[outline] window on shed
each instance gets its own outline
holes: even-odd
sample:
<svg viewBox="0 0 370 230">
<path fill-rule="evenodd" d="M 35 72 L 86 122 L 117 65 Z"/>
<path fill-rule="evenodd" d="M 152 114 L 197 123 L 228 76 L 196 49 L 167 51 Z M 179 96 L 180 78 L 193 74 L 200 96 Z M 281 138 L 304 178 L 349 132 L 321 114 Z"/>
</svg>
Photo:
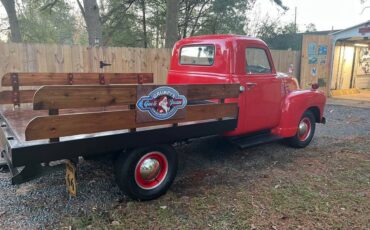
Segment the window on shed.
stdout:
<svg viewBox="0 0 370 230">
<path fill-rule="evenodd" d="M 247 74 L 256 74 L 271 73 L 271 67 L 266 53 L 264 49 L 258 48 L 247 48 L 246 51 L 246 70 Z"/>
<path fill-rule="evenodd" d="M 215 48 L 213 45 L 196 45 L 192 46 L 185 46 L 181 48 L 180 55 L 180 64 L 185 65 L 200 65 L 209 66 L 213 65 L 214 62 Z"/>
</svg>

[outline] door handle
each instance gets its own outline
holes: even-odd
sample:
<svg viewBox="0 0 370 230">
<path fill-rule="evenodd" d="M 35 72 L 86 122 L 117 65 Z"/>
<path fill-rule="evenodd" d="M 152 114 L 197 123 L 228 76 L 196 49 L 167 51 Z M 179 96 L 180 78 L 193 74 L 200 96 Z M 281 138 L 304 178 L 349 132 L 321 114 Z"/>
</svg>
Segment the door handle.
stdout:
<svg viewBox="0 0 370 230">
<path fill-rule="evenodd" d="M 251 90 L 253 88 L 257 85 L 257 83 L 251 82 L 247 82 L 246 84 L 247 90 Z"/>
</svg>

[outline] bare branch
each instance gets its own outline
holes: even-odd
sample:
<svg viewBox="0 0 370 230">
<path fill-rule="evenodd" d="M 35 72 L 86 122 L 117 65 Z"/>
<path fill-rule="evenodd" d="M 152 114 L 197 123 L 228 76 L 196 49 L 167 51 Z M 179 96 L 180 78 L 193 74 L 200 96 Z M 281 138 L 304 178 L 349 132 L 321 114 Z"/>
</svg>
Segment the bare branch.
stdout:
<svg viewBox="0 0 370 230">
<path fill-rule="evenodd" d="M 113 15 L 117 12 L 121 10 L 121 6 L 123 8 L 123 12 L 120 13 L 126 13 L 131 7 L 136 0 L 128 0 L 125 2 L 124 0 L 120 7 L 116 7 L 112 9 L 108 12 L 105 15 L 101 16 L 101 20 L 103 24 Z M 128 4 L 128 6 L 125 5 Z"/>
<path fill-rule="evenodd" d="M 363 8 L 360 14 L 363 14 L 365 10 L 370 8 L 370 6 L 367 6 Z"/>
<path fill-rule="evenodd" d="M 83 6 L 80 1 L 81 0 L 77 0 L 78 5 L 83 16 L 85 19 L 86 14 L 85 16 L 85 11 Z"/>
<path fill-rule="evenodd" d="M 52 9 L 59 0 L 55 0 L 51 2 L 50 2 L 47 4 L 46 4 L 39 9 L 42 11 L 49 9 L 50 10 L 50 14 Z"/>
</svg>

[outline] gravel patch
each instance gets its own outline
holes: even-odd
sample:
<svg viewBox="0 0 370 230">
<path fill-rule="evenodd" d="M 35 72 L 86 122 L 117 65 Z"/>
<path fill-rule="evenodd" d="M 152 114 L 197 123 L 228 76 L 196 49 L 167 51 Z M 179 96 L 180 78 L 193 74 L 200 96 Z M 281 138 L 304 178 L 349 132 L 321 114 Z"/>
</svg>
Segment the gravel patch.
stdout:
<svg viewBox="0 0 370 230">
<path fill-rule="evenodd" d="M 0 229 L 47 229 L 56 228 L 66 218 L 73 216 L 85 216 L 95 213 L 103 214 L 120 203 L 131 201 L 122 195 L 114 181 L 112 162 L 107 160 L 98 162 L 90 161 L 84 161 L 78 165 L 78 197 L 70 198 L 66 191 L 64 177 L 66 172 L 62 169 L 55 171 L 50 174 L 21 185 L 11 186 L 8 173 L 0 173 Z M 192 192 L 197 193 L 206 192 L 201 188 L 205 184 L 215 186 L 219 184 L 231 186 L 236 181 L 229 177 L 235 175 L 231 172 L 251 168 L 248 178 L 252 181 L 258 179 L 254 169 L 277 162 L 289 161 L 289 157 L 295 154 L 302 154 L 302 150 L 291 149 L 279 143 L 266 144 L 245 150 L 241 150 L 217 137 L 197 139 L 190 144 L 177 147 L 180 155 L 180 162 L 178 176 L 170 192 L 176 194 L 181 198 L 184 194 L 188 197 Z M 312 144 L 308 147 L 310 151 L 321 146 L 334 145 L 337 140 L 363 138 L 370 137 L 370 109 L 328 105 L 326 111 L 327 125 L 318 124 Z M 359 147 L 365 150 L 370 146 L 363 146 L 359 143 Z M 200 181 L 196 178 L 206 178 Z M 193 186 L 188 186 L 190 181 Z"/>
</svg>

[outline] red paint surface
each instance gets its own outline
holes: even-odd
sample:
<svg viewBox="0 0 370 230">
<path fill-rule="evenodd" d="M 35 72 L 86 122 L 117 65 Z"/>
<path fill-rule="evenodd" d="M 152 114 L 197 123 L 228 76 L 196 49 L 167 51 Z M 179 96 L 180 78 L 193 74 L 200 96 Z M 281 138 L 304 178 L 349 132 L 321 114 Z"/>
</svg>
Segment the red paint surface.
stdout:
<svg viewBox="0 0 370 230">
<path fill-rule="evenodd" d="M 225 100 L 226 102 L 237 101 L 239 105 L 238 127 L 233 131 L 225 135 L 241 135 L 267 129 L 271 130 L 274 134 L 284 137 L 294 136 L 297 131 L 298 124 L 304 112 L 308 109 L 313 108 L 317 108 L 320 113 L 320 122 L 322 118 L 326 99 L 322 92 L 311 90 L 300 90 L 295 80 L 290 76 L 277 73 L 274 66 L 270 52 L 266 45 L 262 40 L 245 36 L 229 35 L 208 35 L 202 36 L 187 38 L 177 42 L 174 48 L 167 80 L 168 84 L 235 83 L 239 83 L 246 88 L 246 92 L 241 92 L 238 99 L 233 99 Z M 182 65 L 178 62 L 181 48 L 186 45 L 198 45 L 200 44 L 215 45 L 215 53 L 214 64 L 210 66 Z M 246 73 L 246 58 L 245 51 L 247 47 L 252 48 L 260 48 L 265 50 L 272 70 L 271 73 L 257 74 L 250 74 Z"/>
</svg>

